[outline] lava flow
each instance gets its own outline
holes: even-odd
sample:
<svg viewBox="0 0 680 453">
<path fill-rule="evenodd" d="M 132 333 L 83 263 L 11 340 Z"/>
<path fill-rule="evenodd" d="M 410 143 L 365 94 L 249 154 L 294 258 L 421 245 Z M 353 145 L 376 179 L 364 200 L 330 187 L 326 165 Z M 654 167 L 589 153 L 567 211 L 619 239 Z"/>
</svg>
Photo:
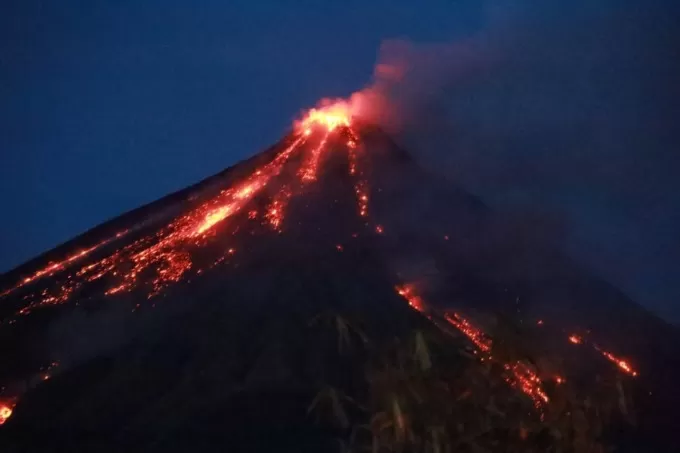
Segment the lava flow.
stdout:
<svg viewBox="0 0 680 453">
<path fill-rule="evenodd" d="M 490 353 L 492 344 L 490 338 L 483 332 L 474 326 L 467 320 L 457 313 L 451 313 L 453 314 L 446 313 L 444 318 L 452 325 L 465 335 L 483 352 Z"/>
<path fill-rule="evenodd" d="M 66 269 L 76 262 L 84 258 L 93 252 L 114 241 L 124 236 L 129 231 L 125 230 L 118 233 L 113 236 L 98 243 L 86 249 L 81 250 L 60 261 L 50 263 L 46 266 L 36 271 L 31 275 L 23 278 L 19 283 L 11 287 L 0 293 L 1 298 L 13 292 L 39 280 L 40 279 L 49 276 Z"/>
<path fill-rule="evenodd" d="M 420 312 L 425 312 L 425 306 L 424 302 L 421 297 L 415 294 L 415 289 L 413 285 L 404 285 L 402 286 L 397 286 L 396 289 L 398 294 L 406 299 L 410 307 L 411 307 Z"/>
<path fill-rule="evenodd" d="M 504 380 L 512 387 L 522 392 L 532 400 L 536 409 L 540 410 L 549 402 L 549 398 L 543 389 L 541 380 L 531 366 L 525 363 L 518 361 L 514 363 L 506 363 L 502 364 L 505 371 Z M 477 351 L 482 352 L 481 361 L 492 360 L 491 350 L 493 342 L 489 336 L 458 313 L 444 313 L 444 319 L 464 335 L 477 347 Z M 411 307 L 420 312 L 425 311 L 425 304 L 421 297 L 417 295 L 413 285 L 396 286 L 397 293 L 405 298 Z"/>
<path fill-rule="evenodd" d="M 138 288 L 145 288 L 148 299 L 158 295 L 171 285 L 188 279 L 187 275 L 200 275 L 205 271 L 196 260 L 196 250 L 211 244 L 228 226 L 232 233 L 245 225 L 237 223 L 242 213 L 247 228 L 258 220 L 280 234 L 289 202 L 321 177 L 321 165 L 332 144 L 344 141 L 347 153 L 349 173 L 358 216 L 368 228 L 370 188 L 366 170 L 358 159 L 366 147 L 353 128 L 351 110 L 346 103 L 339 102 L 311 110 L 298 122 L 283 148 L 272 158 L 215 195 L 194 204 L 188 211 L 157 227 L 154 233 L 139 234 L 137 238 L 113 252 L 113 242 L 128 230 L 71 255 L 61 261 L 48 264 L 1 294 L 0 298 L 32 284 L 41 278 L 59 273 L 64 275 L 49 289 L 39 289 L 23 297 L 24 305 L 16 313 L 25 316 L 40 307 L 64 303 L 72 299 L 88 285 L 98 282 L 93 292 L 101 296 L 112 296 L 128 293 Z M 484 332 L 457 312 L 443 314 L 443 319 L 469 339 L 482 362 L 494 360 L 502 366 L 504 381 L 529 397 L 538 410 L 550 401 L 533 366 L 525 362 L 503 363 L 492 357 L 493 340 Z M 433 313 L 412 284 L 394 288 L 413 309 L 432 319 Z M 634 376 L 638 375 L 630 364 L 593 344 L 596 350 L 623 371 Z M 236 252 L 230 245 L 220 244 L 222 256 L 209 258 L 214 267 Z M 0 425 L 11 416 L 14 406 L 0 402 Z M 384 235 L 385 227 L 374 222 L 370 228 L 378 235 Z M 582 344 L 585 340 L 576 334 L 567 337 L 572 344 Z M 94 260 L 77 268 L 75 264 L 88 256 Z M 54 364 L 43 373 L 44 380 L 50 378 Z M 337 244 L 336 251 L 344 252 L 343 245 Z M 558 376 L 555 380 L 561 384 L 565 380 Z"/>
<path fill-rule="evenodd" d="M 612 353 L 605 350 L 597 344 L 589 342 L 593 349 L 599 353 L 603 357 L 617 366 L 620 371 L 633 377 L 637 377 L 638 373 L 629 362 L 616 356 Z M 575 345 L 580 345 L 585 343 L 584 338 L 578 335 L 572 334 L 567 337 L 569 342 Z"/>
<path fill-rule="evenodd" d="M 594 348 L 604 357 L 608 360 L 615 364 L 621 371 L 634 377 L 636 377 L 638 374 L 628 362 L 616 356 L 610 352 L 606 351 L 602 349 L 598 346 L 594 344 Z"/>
<path fill-rule="evenodd" d="M 54 287 L 24 296 L 25 305 L 16 312 L 20 315 L 25 315 L 42 306 L 61 304 L 73 298 L 84 286 L 103 279 L 110 285 L 103 291 L 103 295 L 108 296 L 129 292 L 141 285 L 149 286 L 148 298 L 159 295 L 168 285 L 180 282 L 191 268 L 199 275 L 203 270 L 196 269 L 193 254 L 194 250 L 207 244 L 215 235 L 216 227 L 228 219 L 241 213 L 254 198 L 260 195 L 273 179 L 281 174 L 284 167 L 295 153 L 302 153 L 302 161 L 297 172 L 302 183 L 307 184 L 317 180 L 322 154 L 327 150 L 331 135 L 341 130 L 350 137 L 350 142 L 355 146 L 357 137 L 351 129 L 350 110 L 344 103 L 335 103 L 316 109 L 311 109 L 303 119 L 297 122 L 289 144 L 269 162 L 257 168 L 239 182 L 172 221 L 154 234 L 145 236 L 109 254 L 75 270 Z M 120 233 L 113 238 L 107 239 L 62 261 L 50 265 L 23 279 L 20 284 L 2 293 L 4 295 L 34 282 L 40 278 L 66 269 L 79 260 L 124 234 Z M 274 193 L 263 217 L 275 231 L 281 231 L 286 205 L 294 193 L 289 184 L 284 184 Z M 359 193 L 360 216 L 367 216 L 367 183 L 362 179 L 356 182 Z M 323 130 L 323 138 L 313 146 L 305 146 L 317 130 Z M 356 157 L 352 151 L 351 161 L 356 169 Z"/>
</svg>

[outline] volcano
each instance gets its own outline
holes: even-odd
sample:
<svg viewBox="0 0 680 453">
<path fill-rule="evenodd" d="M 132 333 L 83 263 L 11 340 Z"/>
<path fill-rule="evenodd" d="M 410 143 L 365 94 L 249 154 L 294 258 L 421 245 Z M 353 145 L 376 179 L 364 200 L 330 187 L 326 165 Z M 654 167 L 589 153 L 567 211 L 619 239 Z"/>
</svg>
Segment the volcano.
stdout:
<svg viewBox="0 0 680 453">
<path fill-rule="evenodd" d="M 548 451 L 564 443 L 564 451 L 596 451 L 600 444 L 613 443 L 636 451 L 673 449 L 673 427 L 680 352 L 678 332 L 535 236 L 531 225 L 505 225 L 481 200 L 421 167 L 379 128 L 352 118 L 342 107 L 328 106 L 310 111 L 281 142 L 253 157 L 194 185 L 104 223 L 1 277 L 0 445 L 3 451 L 281 451 L 358 450 L 365 447 L 378 451 Z"/>
</svg>

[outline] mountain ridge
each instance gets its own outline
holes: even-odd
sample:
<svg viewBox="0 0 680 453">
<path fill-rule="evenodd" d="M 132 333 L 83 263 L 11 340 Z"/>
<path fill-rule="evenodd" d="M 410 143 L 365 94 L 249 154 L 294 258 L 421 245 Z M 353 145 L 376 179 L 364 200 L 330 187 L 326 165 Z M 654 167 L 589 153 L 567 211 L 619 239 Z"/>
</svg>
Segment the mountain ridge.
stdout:
<svg viewBox="0 0 680 453">
<path fill-rule="evenodd" d="M 460 308 L 511 314 L 527 328 L 558 307 L 551 319 L 562 321 L 593 303 L 578 301 L 583 294 L 611 299 L 599 314 L 591 310 L 574 320 L 594 324 L 593 338 L 587 336 L 588 325 L 581 325 L 585 353 L 624 371 L 631 365 L 608 351 L 614 348 L 602 343 L 601 335 L 631 355 L 631 343 L 614 328 L 606 328 L 614 307 L 633 311 L 616 319 L 628 327 L 639 325 L 642 317 L 648 325 L 639 327 L 640 352 L 666 345 L 669 351 L 658 350 L 660 363 L 635 355 L 636 365 L 652 363 L 659 370 L 677 349 L 677 332 L 650 316 L 641 317 L 638 305 L 560 255 L 539 248 L 520 234 L 519 239 L 488 223 L 493 214 L 479 199 L 432 177 L 382 131 L 330 112 L 327 117 L 300 125 L 278 143 L 258 155 L 192 185 L 100 225 L 1 277 L 20 283 L 32 263 L 56 258 L 57 252 L 91 236 L 118 233 L 118 225 L 132 230 L 92 251 L 46 273 L 6 294 L 3 303 L 15 312 L 3 315 L 4 325 L 0 325 L 0 340 L 18 349 L 4 358 L 10 369 L 28 371 L 35 363 L 24 364 L 25 356 L 55 360 L 55 351 L 74 356 L 49 369 L 46 385 L 29 378 L 5 427 L 11 436 L 38 429 L 30 414 L 47 410 L 44 423 L 71 429 L 83 413 L 63 402 L 62 412 L 51 412 L 54 386 L 62 385 L 75 395 L 72 382 L 83 380 L 88 363 L 118 362 L 120 368 L 97 365 L 100 379 L 123 391 L 120 382 L 137 375 L 128 352 L 131 344 L 140 344 L 142 356 L 155 363 L 155 348 L 145 339 L 160 335 L 160 365 L 189 376 L 206 371 L 182 367 L 194 359 L 189 344 L 199 344 L 195 352 L 229 361 L 231 356 L 218 354 L 208 340 L 222 344 L 220 332 L 244 347 L 228 346 L 229 353 L 248 364 L 245 382 L 290 383 L 286 373 L 300 373 L 295 367 L 271 364 L 285 356 L 304 362 L 291 342 L 306 351 L 298 331 L 306 319 L 335 306 L 374 320 L 374 332 L 407 332 L 406 326 L 427 324 L 427 317 L 444 322 L 440 312 Z M 284 328 L 282 345 L 253 348 L 243 337 L 261 325 L 278 325 L 276 317 L 293 316 L 296 329 Z M 509 383 L 540 407 L 546 381 L 521 384 L 534 365 L 509 372 Z M 457 318 L 452 325 L 484 350 L 486 336 Z M 78 405 L 115 404 L 106 395 L 96 393 L 78 400 Z M 160 398 L 171 398 L 181 379 L 148 371 L 174 391 Z M 121 225 L 158 209 L 160 214 L 140 227 Z M 181 331 L 185 318 L 198 320 L 185 332 L 185 341 L 177 341 L 171 333 Z M 675 375 L 654 377 L 661 388 L 670 388 Z M 70 338 L 63 331 L 90 332 L 90 339 Z M 575 333 L 550 327 L 562 342 Z M 109 331 L 123 330 L 122 338 L 91 339 L 112 336 Z M 224 326 L 197 308 L 206 306 Z M 639 379 L 648 379 L 650 368 L 644 366 Z M 237 305 L 218 304 L 225 295 Z M 654 330 L 662 339 L 642 337 Z M 201 325 L 211 325 L 210 334 L 201 333 Z M 673 424 L 663 413 L 655 420 Z M 243 319 L 245 329 L 230 318 Z M 147 397 L 157 391 L 144 386 Z M 647 412 L 659 405 L 654 399 Z M 226 325 L 238 332 L 230 336 Z M 276 290 L 285 287 L 285 298 Z M 13 375 L 5 370 L 0 379 Z M 92 425 L 93 432 L 105 427 Z"/>
</svg>

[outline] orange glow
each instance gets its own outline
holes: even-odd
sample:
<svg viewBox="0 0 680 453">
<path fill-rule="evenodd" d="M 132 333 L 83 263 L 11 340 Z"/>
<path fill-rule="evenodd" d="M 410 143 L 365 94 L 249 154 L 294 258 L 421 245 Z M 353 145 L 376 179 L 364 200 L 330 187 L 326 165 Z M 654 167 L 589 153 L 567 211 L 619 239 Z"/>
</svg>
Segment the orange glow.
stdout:
<svg viewBox="0 0 680 453">
<path fill-rule="evenodd" d="M 192 195 L 190 207 L 142 237 L 129 241 L 117 250 L 92 254 L 97 250 L 121 237 L 126 231 L 83 250 L 77 251 L 61 261 L 49 263 L 3 293 L 0 297 L 44 277 L 68 270 L 50 289 L 39 290 L 24 299 L 27 303 L 16 313 L 25 315 L 42 306 L 65 303 L 88 289 L 85 285 L 99 280 L 106 296 L 121 295 L 139 289 L 149 298 L 159 295 L 169 286 L 188 279 L 189 274 L 199 275 L 207 269 L 199 269 L 194 255 L 197 249 L 207 244 L 229 227 L 232 235 L 240 228 L 253 228 L 245 233 L 255 234 L 268 227 L 280 233 L 291 199 L 321 177 L 320 167 L 325 153 L 330 152 L 331 147 L 344 148 L 348 154 L 348 169 L 356 204 L 356 214 L 366 228 L 367 236 L 372 236 L 371 229 L 381 235 L 386 230 L 374 219 L 369 220 L 369 203 L 379 198 L 379 187 L 372 193 L 368 177 L 372 168 L 364 157 L 367 149 L 352 129 L 352 110 L 347 102 L 335 101 L 310 110 L 297 124 L 292 137 L 274 157 L 233 182 L 231 187 L 200 199 L 198 192 Z M 483 330 L 458 313 L 443 313 L 443 319 L 453 327 L 447 328 L 439 313 L 430 308 L 412 285 L 395 286 L 398 294 L 408 302 L 409 307 L 423 314 L 448 333 L 455 329 L 467 338 L 476 356 L 483 362 L 492 361 L 502 367 L 501 377 L 511 386 L 529 397 L 537 409 L 550 402 L 535 368 L 527 361 L 504 363 L 492 354 L 493 340 Z M 594 346 L 600 354 L 628 375 L 638 376 L 629 362 L 597 347 L 587 338 L 569 334 L 568 339 L 572 344 Z M 214 264 L 228 260 L 236 253 L 229 243 L 220 245 L 218 251 L 221 255 Z M 0 425 L 11 415 L 13 406 L 0 403 Z M 551 373 L 544 378 L 559 384 L 566 382 L 564 378 Z M 332 245 L 348 238 L 334 238 L 325 246 L 332 255 Z M 449 241 L 449 235 L 440 230 L 433 239 Z M 41 369 L 38 378 L 47 379 L 52 375 L 50 369 Z M 247 218 L 258 222 L 237 223 L 238 219 Z M 344 252 L 343 244 L 337 243 L 334 248 L 339 252 Z M 89 256 L 89 261 L 76 267 L 75 263 Z M 248 248 L 245 244 L 238 254 L 247 254 Z M 536 324 L 541 327 L 544 321 L 539 319 Z M 289 180 L 279 181 L 290 174 Z"/>
<path fill-rule="evenodd" d="M 265 217 L 270 226 L 276 231 L 281 231 L 281 227 L 284 219 L 285 209 L 292 195 L 292 193 L 288 187 L 284 186 L 275 196 L 267 208 Z"/>
<path fill-rule="evenodd" d="M 582 344 L 583 340 L 580 336 L 576 335 L 570 335 L 568 338 L 570 342 L 577 345 Z"/>
<path fill-rule="evenodd" d="M 307 160 L 299 170 L 299 175 L 304 183 L 314 181 L 317 179 L 318 168 L 321 155 L 331 132 L 327 132 L 317 147 L 312 150 Z"/>
<path fill-rule="evenodd" d="M 522 392 L 532 400 L 536 409 L 540 409 L 549 402 L 549 398 L 543 389 L 541 380 L 531 365 L 519 361 L 511 364 L 505 363 L 503 367 L 505 371 L 504 380 L 512 387 Z M 480 361 L 494 360 L 491 354 L 492 341 L 489 336 L 458 313 L 444 313 L 444 319 L 469 339 L 478 349 L 475 353 L 481 352 Z M 411 307 L 421 312 L 425 311 L 425 302 L 416 294 L 415 287 L 409 284 L 395 287 L 398 294 L 405 298 Z"/>
<path fill-rule="evenodd" d="M 398 294 L 408 301 L 409 306 L 416 310 L 420 312 L 424 312 L 426 308 L 425 304 L 421 297 L 415 294 L 415 289 L 413 285 L 404 285 L 402 286 L 396 286 L 395 288 Z"/>
<path fill-rule="evenodd" d="M 16 285 L 0 293 L 0 297 L 3 297 L 15 291 L 40 279 L 66 269 L 72 264 L 91 254 L 91 253 L 104 246 L 125 235 L 129 231 L 125 230 L 118 233 L 111 237 L 96 244 L 89 248 L 79 251 L 60 261 L 51 263 L 45 267 L 36 271 L 31 275 L 24 278 Z"/>
<path fill-rule="evenodd" d="M 0 402 L 0 425 L 3 425 L 11 416 L 13 412 L 13 407 L 6 403 L 4 403 Z"/>
<path fill-rule="evenodd" d="M 368 215 L 369 193 L 367 181 L 363 177 L 363 172 L 359 170 L 358 165 L 357 142 L 353 132 L 350 128 L 349 132 L 352 138 L 349 139 L 348 144 L 349 174 L 352 176 L 357 176 L 357 180 L 354 186 L 355 193 L 357 202 L 358 212 L 361 217 L 367 217 Z"/>
<path fill-rule="evenodd" d="M 488 353 L 491 351 L 492 342 L 485 334 L 460 315 L 456 313 L 449 314 L 445 314 L 445 319 L 467 337 L 483 352 Z"/>
<path fill-rule="evenodd" d="M 638 374 L 636 370 L 634 370 L 630 363 L 622 359 L 607 351 L 603 350 L 596 345 L 593 347 L 604 356 L 608 360 L 613 363 L 622 371 L 630 376 L 637 377 Z"/>
<path fill-rule="evenodd" d="M 205 241 L 216 226 L 228 218 L 237 214 L 267 185 L 270 180 L 282 171 L 283 166 L 297 149 L 303 144 L 305 139 L 299 135 L 295 140 L 268 163 L 254 170 L 252 174 L 230 189 L 221 191 L 216 197 L 210 199 L 176 219 L 156 233 L 137 240 L 105 257 L 83 267 L 70 276 L 55 290 L 42 292 L 27 298 L 28 304 L 17 311 L 17 315 L 25 315 L 42 306 L 65 303 L 86 283 L 91 283 L 106 276 L 115 277 L 118 281 L 103 293 L 109 296 L 129 292 L 140 284 L 139 277 L 150 268 L 154 270 L 155 276 L 151 275 L 143 283 L 151 286 L 147 297 L 153 297 L 161 292 L 168 284 L 179 282 L 193 265 L 190 251 Z M 90 251 L 85 251 L 73 256 L 80 256 Z"/>
<path fill-rule="evenodd" d="M 540 409 L 542 405 L 549 402 L 549 398 L 543 390 L 541 381 L 537 374 L 532 370 L 530 366 L 522 362 L 517 362 L 511 365 L 505 363 L 504 369 L 510 373 L 505 380 L 512 386 L 517 388 L 532 399 L 536 408 Z"/>
<path fill-rule="evenodd" d="M 358 138 L 351 129 L 351 117 L 349 104 L 343 101 L 331 102 L 326 101 L 319 107 L 310 110 L 296 125 L 296 133 L 291 142 L 268 163 L 259 167 L 232 187 L 201 203 L 157 231 L 132 242 L 106 256 L 77 269 L 54 288 L 26 296 L 26 303 L 16 314 L 25 315 L 42 306 L 64 303 L 71 299 L 87 284 L 106 278 L 108 287 L 103 294 L 111 296 L 129 292 L 142 285 L 149 287 L 148 296 L 152 298 L 170 284 L 179 282 L 192 267 L 198 275 L 203 270 L 195 268 L 192 257 L 194 248 L 205 244 L 216 235 L 217 227 L 229 219 L 242 213 L 252 200 L 260 195 L 273 179 L 282 172 L 284 166 L 295 152 L 303 152 L 303 162 L 298 171 L 303 183 L 317 180 L 321 157 L 327 146 L 330 135 L 340 128 L 349 135 L 346 142 L 348 152 L 357 148 Z M 275 230 L 280 231 L 287 203 L 292 194 L 289 186 L 285 186 L 272 199 L 262 216 Z M 23 280 L 17 287 L 28 284 L 40 277 L 58 272 L 116 238 L 122 237 L 123 232 L 86 250 L 79 251 L 59 263 L 52 263 Z M 367 216 L 368 189 L 364 180 L 356 184 L 361 216 Z M 322 128 L 327 132 L 315 148 L 305 150 L 301 147 L 317 128 Z M 245 214 L 251 219 L 257 218 L 258 212 L 251 207 Z"/>
<path fill-rule="evenodd" d="M 313 127 L 318 126 L 326 128 L 328 132 L 331 132 L 340 126 L 345 126 L 349 127 L 351 122 L 351 113 L 349 103 L 339 100 L 334 102 L 326 101 L 325 104 L 318 108 L 313 108 L 308 111 L 302 120 L 297 123 L 297 128 L 303 130 L 305 135 L 310 135 Z"/>
</svg>

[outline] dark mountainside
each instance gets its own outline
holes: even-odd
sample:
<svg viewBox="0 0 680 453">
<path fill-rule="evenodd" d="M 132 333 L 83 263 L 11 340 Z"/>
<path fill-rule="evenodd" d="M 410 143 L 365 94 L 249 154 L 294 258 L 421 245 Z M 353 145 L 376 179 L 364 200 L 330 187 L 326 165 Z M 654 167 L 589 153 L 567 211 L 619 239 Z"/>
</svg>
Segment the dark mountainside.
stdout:
<svg viewBox="0 0 680 453">
<path fill-rule="evenodd" d="M 105 223 L 2 276 L 0 403 L 13 412 L 0 427 L 0 451 L 280 451 L 357 451 L 364 447 L 385 451 L 553 451 L 601 451 L 591 441 L 617 445 L 620 451 L 674 451 L 680 368 L 680 337 L 677 331 L 533 235 L 533 225 L 502 225 L 479 199 L 425 172 L 383 133 L 372 126 L 325 119 L 304 123 L 271 149 L 195 185 Z M 610 407 L 612 423 L 599 427 L 604 406 Z M 615 389 L 610 402 L 605 396 L 605 389 Z"/>
</svg>

